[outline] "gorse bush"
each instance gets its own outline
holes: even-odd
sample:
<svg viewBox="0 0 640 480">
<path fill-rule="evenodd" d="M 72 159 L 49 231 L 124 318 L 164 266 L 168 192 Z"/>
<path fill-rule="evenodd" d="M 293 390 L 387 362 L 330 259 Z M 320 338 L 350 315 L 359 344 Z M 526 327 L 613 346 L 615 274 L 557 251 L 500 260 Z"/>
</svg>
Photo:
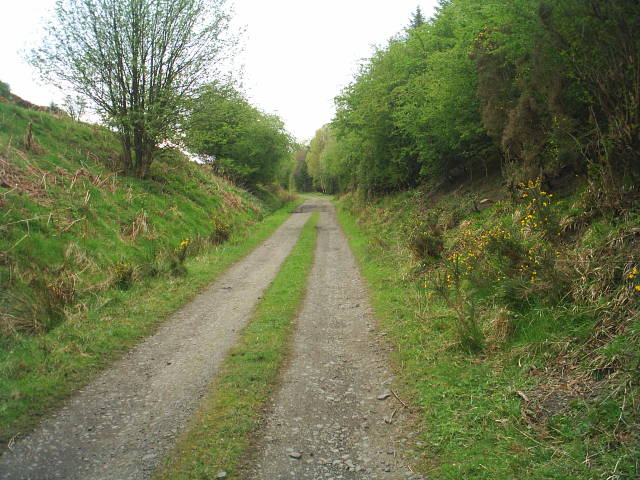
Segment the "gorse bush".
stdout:
<svg viewBox="0 0 640 480">
<path fill-rule="evenodd" d="M 113 273 L 113 283 L 115 287 L 121 290 L 127 290 L 131 288 L 135 281 L 137 275 L 137 271 L 136 267 L 126 262 L 121 260 L 116 263 L 113 268 L 112 275 Z"/>
<path fill-rule="evenodd" d="M 421 205 L 414 215 L 408 216 L 406 230 L 413 233 L 407 236 L 407 246 L 422 266 L 416 274 L 424 276 L 424 294 L 430 299 L 434 294 L 443 301 L 451 313 L 460 344 L 468 351 L 478 351 L 483 347 L 482 331 L 488 328 L 495 333 L 497 323 L 502 334 L 493 336 L 497 338 L 509 338 L 507 332 L 514 332 L 514 316 L 507 312 L 527 312 L 533 305 L 554 307 L 569 299 L 597 309 L 602 296 L 619 297 L 618 304 L 628 304 L 630 294 L 635 293 L 635 287 L 620 290 L 623 283 L 634 278 L 632 260 L 622 253 L 622 249 L 633 250 L 633 238 L 626 229 L 626 235 L 605 237 L 599 243 L 600 247 L 586 258 L 576 258 L 585 255 L 585 249 L 579 255 L 568 249 L 562 237 L 558 219 L 561 215 L 553 193 L 542 190 L 540 178 L 518 185 L 519 194 L 510 204 L 498 203 L 494 208 L 495 214 L 481 222 L 456 221 L 447 226 L 447 219 L 459 216 L 460 206 L 453 206 L 448 198 L 437 201 L 430 210 Z M 600 264 L 605 258 L 610 260 L 606 267 Z M 479 213 L 468 213 L 464 219 Z"/>
<path fill-rule="evenodd" d="M 521 227 L 530 232 L 541 232 L 548 238 L 553 238 L 560 235 L 560 229 L 558 217 L 553 208 L 553 199 L 554 195 L 541 189 L 541 180 L 539 177 L 535 180 L 530 180 L 526 183 L 520 183 L 518 186 L 524 210 L 522 217 L 519 221 Z"/>
<path fill-rule="evenodd" d="M 463 281 L 465 265 L 460 263 L 455 256 L 450 262 L 447 268 L 431 272 L 431 281 L 424 282 L 425 290 L 429 298 L 435 292 L 445 303 L 452 315 L 454 328 L 458 342 L 462 349 L 471 353 L 479 353 L 484 347 L 484 336 L 475 299 L 465 286 Z"/>
<path fill-rule="evenodd" d="M 439 259 L 444 248 L 444 233 L 443 229 L 440 225 L 438 212 L 431 211 L 412 221 L 408 230 L 409 245 L 414 254 L 420 259 L 431 260 L 435 260 Z"/>
<path fill-rule="evenodd" d="M 232 232 L 230 224 L 222 218 L 212 218 L 213 228 L 209 237 L 210 242 L 214 244 L 220 244 L 228 240 Z"/>
</svg>

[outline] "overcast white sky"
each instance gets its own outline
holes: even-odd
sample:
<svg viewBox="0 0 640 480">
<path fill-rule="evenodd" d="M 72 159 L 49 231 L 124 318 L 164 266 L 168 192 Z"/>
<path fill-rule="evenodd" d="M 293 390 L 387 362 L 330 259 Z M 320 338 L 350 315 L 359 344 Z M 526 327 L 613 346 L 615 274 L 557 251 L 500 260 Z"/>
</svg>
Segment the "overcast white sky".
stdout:
<svg viewBox="0 0 640 480">
<path fill-rule="evenodd" d="M 432 14 L 438 0 L 259 0 L 234 0 L 234 25 L 246 27 L 243 37 L 244 50 L 236 63 L 244 65 L 244 86 L 254 104 L 271 113 L 276 113 L 282 117 L 289 131 L 301 140 L 309 140 L 317 129 L 332 118 L 334 111 L 333 99 L 351 80 L 361 60 L 370 56 L 374 45 L 384 45 L 389 38 L 400 31 L 408 24 L 411 13 L 420 5 L 426 17 Z M 51 14 L 55 0 L 3 0 L 0 24 L 0 80 L 9 83 L 14 93 L 34 103 L 48 105 L 52 100 L 60 102 L 60 95 L 55 89 L 39 84 L 34 71 L 24 62 L 21 51 L 38 42 L 42 31 L 42 19 Z"/>
</svg>

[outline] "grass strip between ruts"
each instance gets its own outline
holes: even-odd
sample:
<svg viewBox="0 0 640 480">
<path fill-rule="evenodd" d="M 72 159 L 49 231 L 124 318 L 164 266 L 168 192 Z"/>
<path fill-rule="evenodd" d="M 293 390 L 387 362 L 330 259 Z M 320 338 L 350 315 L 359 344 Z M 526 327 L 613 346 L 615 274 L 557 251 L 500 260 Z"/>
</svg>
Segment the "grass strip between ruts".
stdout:
<svg viewBox="0 0 640 480">
<path fill-rule="evenodd" d="M 235 234 L 225 243 L 186 261 L 187 274 L 179 277 L 165 277 L 137 284 L 127 291 L 111 290 L 102 307 L 74 316 L 47 334 L 28 339 L 14 349 L 9 356 L 0 359 L 0 390 L 17 393 L 8 396 L 7 402 L 0 405 L 0 453 L 10 439 L 33 428 L 44 416 L 59 406 L 62 401 L 140 341 L 153 332 L 169 315 L 188 302 L 228 268 L 264 242 L 290 215 L 291 210 L 304 200 L 300 199 L 276 211 L 257 224 Z"/>
<path fill-rule="evenodd" d="M 217 377 L 185 432 L 178 440 L 177 444 L 155 475 L 153 480 L 170 479 L 194 479 L 215 478 L 221 472 L 226 472 L 226 479 L 239 478 L 239 468 L 248 451 L 255 433 L 259 427 L 262 411 L 277 383 L 279 370 L 287 355 L 290 335 L 294 325 L 293 321 L 305 295 L 307 278 L 313 263 L 315 248 L 318 213 L 314 213 L 303 228 L 299 240 L 271 285 L 266 291 L 249 324 L 244 330 L 238 343 L 228 354 Z"/>
</svg>

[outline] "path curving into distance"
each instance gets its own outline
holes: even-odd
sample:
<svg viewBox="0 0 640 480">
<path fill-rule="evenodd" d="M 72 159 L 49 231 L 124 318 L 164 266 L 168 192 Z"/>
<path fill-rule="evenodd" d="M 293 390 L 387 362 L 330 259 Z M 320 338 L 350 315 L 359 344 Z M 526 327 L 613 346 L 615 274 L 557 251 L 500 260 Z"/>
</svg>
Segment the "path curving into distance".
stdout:
<svg viewBox="0 0 640 480">
<path fill-rule="evenodd" d="M 310 200 L 284 223 L 267 241 L 230 269 L 190 303 L 176 313 L 151 336 L 68 401 L 63 408 L 47 420 L 32 434 L 18 441 L 0 457 L 0 480 L 136 480 L 149 478 L 172 445 L 213 378 L 228 349 L 233 346 L 264 291 L 271 282 L 296 242 L 315 200 Z"/>
<path fill-rule="evenodd" d="M 319 218 L 316 256 L 307 287 L 307 295 L 297 321 L 290 361 L 282 376 L 281 387 L 273 400 L 264 430 L 258 440 L 255 456 L 242 479 L 263 480 L 328 480 L 421 479 L 404 464 L 403 455 L 411 451 L 411 432 L 406 427 L 403 406 L 389 390 L 393 382 L 386 355 L 388 348 L 375 331 L 366 289 L 345 236 L 339 225 L 333 205 L 326 199 L 317 199 L 315 205 L 306 207 L 322 211 Z"/>
</svg>

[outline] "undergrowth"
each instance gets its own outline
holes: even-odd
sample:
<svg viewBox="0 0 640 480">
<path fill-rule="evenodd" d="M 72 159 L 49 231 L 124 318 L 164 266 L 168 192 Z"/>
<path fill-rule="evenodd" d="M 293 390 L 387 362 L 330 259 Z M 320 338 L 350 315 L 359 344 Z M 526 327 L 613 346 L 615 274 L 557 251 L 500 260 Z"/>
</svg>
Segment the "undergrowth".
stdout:
<svg viewBox="0 0 640 480">
<path fill-rule="evenodd" d="M 519 185 L 517 195 L 512 199 L 493 191 L 493 199 L 479 209 L 472 189 L 436 196 L 417 190 L 370 201 L 352 193 L 339 201 L 341 218 L 372 291 L 375 310 L 397 343 L 397 359 L 404 382 L 413 395 L 424 429 L 422 470 L 435 478 L 496 479 L 632 479 L 640 475 L 640 373 L 640 288 L 639 283 L 640 211 L 637 206 L 613 218 L 599 213 L 584 217 L 590 193 L 585 189 L 559 200 L 534 180 Z"/>
</svg>

